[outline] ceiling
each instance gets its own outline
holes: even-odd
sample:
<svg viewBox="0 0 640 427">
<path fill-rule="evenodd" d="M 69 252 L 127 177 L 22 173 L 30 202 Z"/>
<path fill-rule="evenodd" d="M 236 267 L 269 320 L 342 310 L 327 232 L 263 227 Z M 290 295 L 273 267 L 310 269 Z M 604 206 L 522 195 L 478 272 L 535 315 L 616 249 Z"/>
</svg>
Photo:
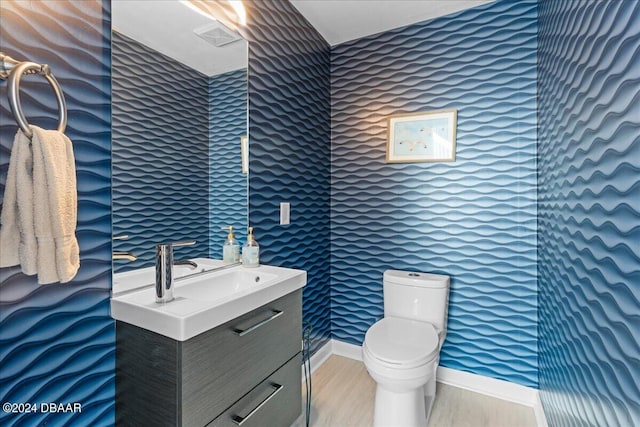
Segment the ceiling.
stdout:
<svg viewBox="0 0 640 427">
<path fill-rule="evenodd" d="M 201 30 L 219 30 L 234 34 L 212 18 L 206 17 L 179 1 L 157 0 L 112 0 L 112 23 L 113 29 L 153 49 L 209 76 L 247 67 L 247 43 L 243 40 L 217 47 L 197 36 L 195 32 Z"/>
<path fill-rule="evenodd" d="M 185 5 L 186 1 L 150 0 L 112 0 L 112 23 L 114 29 L 161 53 L 179 61 L 209 76 L 243 68 L 247 65 L 247 46 L 245 42 L 236 42 L 220 47 L 214 47 L 193 32 L 203 28 L 226 28 L 214 20 L 201 15 Z M 467 9 L 494 0 L 289 0 L 332 46 L 355 39 Z"/>
<path fill-rule="evenodd" d="M 493 1 L 494 0 L 289 0 L 321 34 L 329 44 L 333 46 L 344 42 L 445 15 Z"/>
</svg>

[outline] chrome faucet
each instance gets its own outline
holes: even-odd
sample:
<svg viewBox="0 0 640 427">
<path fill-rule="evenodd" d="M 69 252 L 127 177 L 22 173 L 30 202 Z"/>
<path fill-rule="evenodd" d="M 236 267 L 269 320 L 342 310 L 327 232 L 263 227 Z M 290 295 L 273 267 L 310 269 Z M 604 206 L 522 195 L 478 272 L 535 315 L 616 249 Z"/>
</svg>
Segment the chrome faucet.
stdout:
<svg viewBox="0 0 640 427">
<path fill-rule="evenodd" d="M 137 257 L 130 252 L 116 251 L 115 250 L 112 254 L 112 259 L 115 260 L 125 260 L 132 261 L 132 262 L 137 260 Z"/>
<path fill-rule="evenodd" d="M 180 261 L 175 261 L 174 260 L 173 265 L 186 265 L 190 266 L 195 269 L 196 268 L 198 267 L 198 264 L 195 262 L 191 260 L 178 260 Z"/>
<path fill-rule="evenodd" d="M 136 256 L 130 252 L 120 251 L 113 251 L 112 254 L 112 259 L 115 260 L 127 260 L 132 262 L 137 260 Z M 112 240 L 124 240 L 128 239 L 129 235 L 117 235 L 119 236 L 114 236 L 113 235 Z"/>
<path fill-rule="evenodd" d="M 190 265 L 195 268 L 198 265 L 192 261 L 187 260 L 173 261 L 173 248 L 179 246 L 186 246 L 196 244 L 195 240 L 189 241 L 173 242 L 164 243 L 156 245 L 156 264 L 155 273 L 156 279 L 155 283 L 156 291 L 156 303 L 166 303 L 173 300 L 173 264 L 184 265 Z"/>
</svg>

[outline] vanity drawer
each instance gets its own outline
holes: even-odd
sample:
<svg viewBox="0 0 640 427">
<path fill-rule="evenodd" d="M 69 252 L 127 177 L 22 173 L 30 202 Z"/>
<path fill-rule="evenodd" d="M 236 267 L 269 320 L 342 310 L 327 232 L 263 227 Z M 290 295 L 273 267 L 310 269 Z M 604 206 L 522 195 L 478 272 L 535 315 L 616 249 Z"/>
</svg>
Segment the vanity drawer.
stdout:
<svg viewBox="0 0 640 427">
<path fill-rule="evenodd" d="M 301 410 L 301 353 L 299 353 L 272 375 L 249 392 L 230 408 L 207 426 L 210 427 L 264 427 L 267 419 L 269 427 L 289 427 L 298 417 Z"/>
<path fill-rule="evenodd" d="M 181 352 L 182 364 L 181 417 L 183 426 L 203 426 L 214 419 L 262 381 L 301 351 L 301 328 L 302 318 L 301 307 L 302 291 L 298 290 L 218 327 L 195 337 L 183 343 Z M 300 361 L 297 365 L 297 382 L 300 382 Z M 296 402 L 300 401 L 299 393 Z"/>
</svg>

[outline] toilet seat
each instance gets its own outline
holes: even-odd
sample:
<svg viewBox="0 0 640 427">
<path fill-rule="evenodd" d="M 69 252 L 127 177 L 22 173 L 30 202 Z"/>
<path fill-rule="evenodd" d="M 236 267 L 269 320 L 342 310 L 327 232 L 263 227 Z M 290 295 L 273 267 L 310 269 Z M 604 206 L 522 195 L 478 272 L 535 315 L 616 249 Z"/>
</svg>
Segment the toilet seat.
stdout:
<svg viewBox="0 0 640 427">
<path fill-rule="evenodd" d="M 365 350 L 380 363 L 389 367 L 400 369 L 408 369 L 423 365 L 436 358 L 439 352 L 439 340 L 435 328 L 429 323 L 406 319 L 391 317 L 385 317 L 370 327 L 366 334 L 364 344 Z"/>
</svg>

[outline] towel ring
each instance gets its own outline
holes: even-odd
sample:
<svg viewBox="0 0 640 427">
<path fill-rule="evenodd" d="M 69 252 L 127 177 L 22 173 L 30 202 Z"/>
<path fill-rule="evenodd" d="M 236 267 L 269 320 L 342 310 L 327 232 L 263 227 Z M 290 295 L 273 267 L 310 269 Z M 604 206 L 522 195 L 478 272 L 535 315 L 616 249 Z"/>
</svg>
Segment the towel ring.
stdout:
<svg viewBox="0 0 640 427">
<path fill-rule="evenodd" d="M 53 89 L 56 96 L 60 115 L 59 124 L 57 130 L 63 132 L 66 130 L 67 116 L 66 104 L 62 90 L 58 82 L 52 74 L 48 65 L 44 64 L 43 65 L 30 62 L 21 62 L 11 70 L 8 79 L 8 97 L 11 110 L 20 128 L 28 138 L 32 137 L 33 133 L 22 110 L 19 91 L 20 83 L 23 74 L 38 74 L 45 77 Z"/>
</svg>

